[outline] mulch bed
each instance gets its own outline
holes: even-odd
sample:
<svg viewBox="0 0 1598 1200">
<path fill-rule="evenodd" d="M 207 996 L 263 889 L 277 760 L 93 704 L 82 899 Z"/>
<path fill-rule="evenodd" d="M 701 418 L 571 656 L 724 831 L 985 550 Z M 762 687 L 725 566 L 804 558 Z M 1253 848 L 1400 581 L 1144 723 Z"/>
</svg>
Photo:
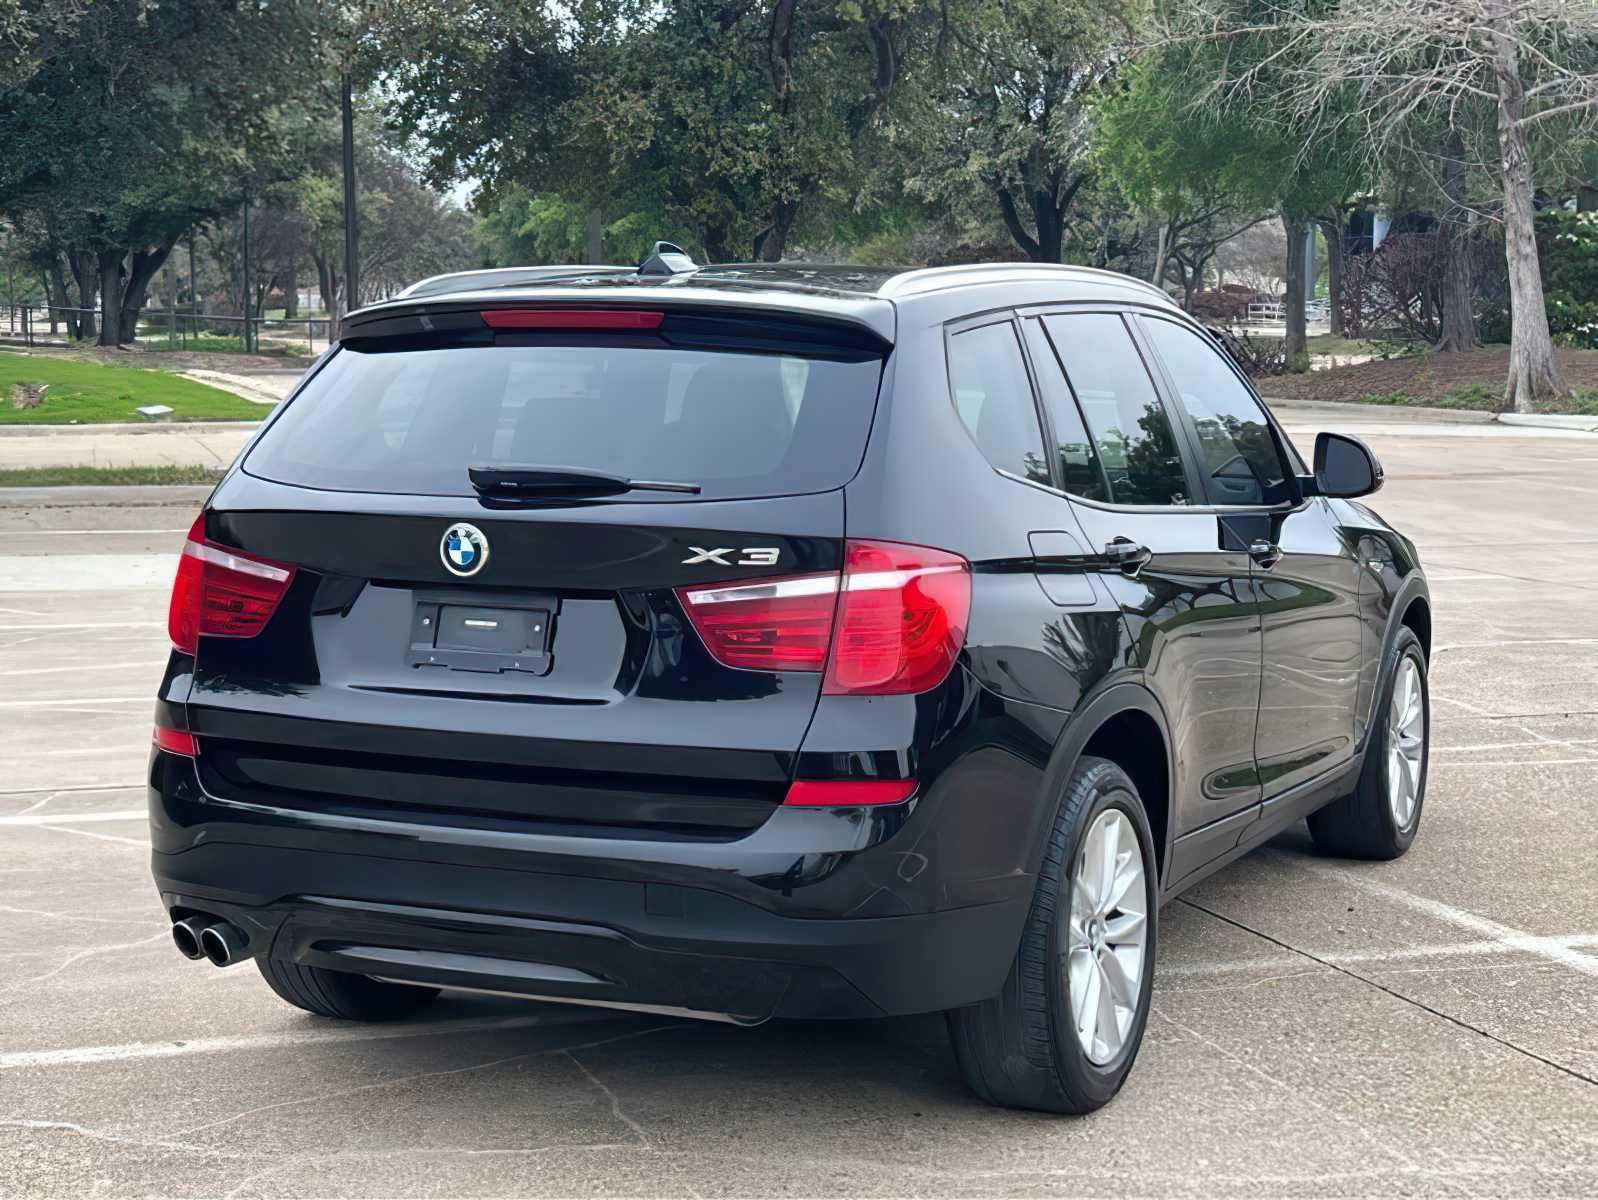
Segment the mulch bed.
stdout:
<svg viewBox="0 0 1598 1200">
<path fill-rule="evenodd" d="M 1475 386 L 1502 389 L 1506 380 L 1509 351 L 1507 346 L 1495 346 L 1469 353 L 1426 353 L 1294 375 L 1278 376 L 1257 381 L 1262 393 L 1273 398 L 1354 402 L 1365 395 L 1404 392 L 1419 401 L 1441 399 L 1444 395 Z M 1598 350 L 1558 350 L 1567 385 L 1581 389 L 1598 389 Z"/>
</svg>

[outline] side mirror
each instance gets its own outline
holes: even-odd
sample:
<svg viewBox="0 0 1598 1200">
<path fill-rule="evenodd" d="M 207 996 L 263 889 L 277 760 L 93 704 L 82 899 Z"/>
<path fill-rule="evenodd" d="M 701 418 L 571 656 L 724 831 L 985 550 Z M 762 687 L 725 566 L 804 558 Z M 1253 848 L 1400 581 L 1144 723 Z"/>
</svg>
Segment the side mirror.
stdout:
<svg viewBox="0 0 1598 1200">
<path fill-rule="evenodd" d="M 1314 483 L 1316 493 L 1330 497 L 1353 498 L 1373 493 L 1381 487 L 1384 480 L 1384 472 L 1375 455 L 1363 441 L 1356 437 L 1330 432 L 1322 432 L 1317 435 L 1314 454 Z"/>
</svg>

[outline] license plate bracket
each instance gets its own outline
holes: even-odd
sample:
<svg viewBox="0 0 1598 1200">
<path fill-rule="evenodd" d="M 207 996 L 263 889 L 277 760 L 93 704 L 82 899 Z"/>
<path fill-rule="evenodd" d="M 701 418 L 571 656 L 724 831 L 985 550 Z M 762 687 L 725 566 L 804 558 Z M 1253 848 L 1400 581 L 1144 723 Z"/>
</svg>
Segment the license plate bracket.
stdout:
<svg viewBox="0 0 1598 1200">
<path fill-rule="evenodd" d="M 497 598 L 486 604 L 479 595 L 468 598 L 442 593 L 419 593 L 416 598 L 407 663 L 412 667 L 488 673 L 548 674 L 553 664 L 551 650 L 558 600 L 553 597 Z"/>
</svg>

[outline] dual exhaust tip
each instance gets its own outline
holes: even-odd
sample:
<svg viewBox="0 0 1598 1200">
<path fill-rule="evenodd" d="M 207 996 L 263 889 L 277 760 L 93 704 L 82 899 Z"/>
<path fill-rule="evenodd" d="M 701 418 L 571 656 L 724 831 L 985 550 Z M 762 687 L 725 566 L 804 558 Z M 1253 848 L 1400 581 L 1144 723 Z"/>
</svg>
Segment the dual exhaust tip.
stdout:
<svg viewBox="0 0 1598 1200">
<path fill-rule="evenodd" d="M 172 935 L 175 946 L 189 960 L 208 959 L 214 966 L 223 967 L 242 961 L 248 957 L 248 935 L 231 923 L 217 918 L 202 916 L 193 916 L 173 923 Z"/>
</svg>

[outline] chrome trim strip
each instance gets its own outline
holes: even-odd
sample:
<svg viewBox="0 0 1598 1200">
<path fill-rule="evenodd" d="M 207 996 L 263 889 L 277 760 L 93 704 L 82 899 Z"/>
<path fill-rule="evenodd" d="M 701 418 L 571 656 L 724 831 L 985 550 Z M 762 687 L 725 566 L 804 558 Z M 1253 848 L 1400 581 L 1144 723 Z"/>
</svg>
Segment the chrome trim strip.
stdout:
<svg viewBox="0 0 1598 1200">
<path fill-rule="evenodd" d="M 698 606 L 746 601 L 791 598 L 835 594 L 839 588 L 838 575 L 828 574 L 688 591 L 687 595 L 691 604 Z"/>
</svg>

